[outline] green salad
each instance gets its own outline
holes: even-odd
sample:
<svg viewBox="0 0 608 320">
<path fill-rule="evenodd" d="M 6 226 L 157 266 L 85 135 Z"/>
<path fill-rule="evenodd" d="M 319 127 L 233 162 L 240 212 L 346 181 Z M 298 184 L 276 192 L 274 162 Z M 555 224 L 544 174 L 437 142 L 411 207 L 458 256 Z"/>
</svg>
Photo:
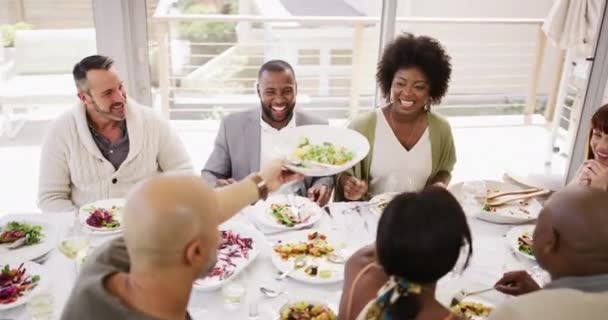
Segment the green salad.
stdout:
<svg viewBox="0 0 608 320">
<path fill-rule="evenodd" d="M 352 152 L 343 147 L 337 147 L 328 142 L 324 142 L 321 144 L 311 144 L 307 137 L 302 139 L 294 153 L 296 158 L 304 163 L 307 161 L 333 165 L 341 165 L 353 159 L 354 155 Z"/>
<path fill-rule="evenodd" d="M 7 224 L 0 235 L 0 243 L 12 243 L 18 240 L 18 239 L 25 238 L 25 245 L 31 245 L 36 244 L 40 242 L 42 237 L 42 227 L 39 225 L 32 225 L 15 221 L 7 223 Z"/>
</svg>

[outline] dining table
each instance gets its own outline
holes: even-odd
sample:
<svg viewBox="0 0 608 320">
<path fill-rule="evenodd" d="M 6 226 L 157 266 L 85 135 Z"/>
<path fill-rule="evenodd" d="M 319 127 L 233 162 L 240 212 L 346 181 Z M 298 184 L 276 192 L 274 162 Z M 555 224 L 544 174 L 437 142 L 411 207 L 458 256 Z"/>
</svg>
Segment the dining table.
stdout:
<svg viewBox="0 0 608 320">
<path fill-rule="evenodd" d="M 225 290 L 221 288 L 211 291 L 192 290 L 188 310 L 193 319 L 247 319 L 272 320 L 279 319 L 279 310 L 287 303 L 302 300 L 323 302 L 337 312 L 342 292 L 342 282 L 327 284 L 315 284 L 300 282 L 288 277 L 280 281 L 275 278 L 279 272 L 271 260 L 272 244 L 281 239 L 288 231 L 264 235 L 267 241 L 260 254 L 241 272 L 233 277 L 229 283 L 238 285 L 244 289 L 243 297 L 236 303 L 225 299 Z M 436 293 L 437 299 L 446 305 L 459 290 L 473 291 L 492 287 L 504 272 L 512 270 L 523 269 L 528 270 L 540 283 L 546 276 L 534 261 L 520 256 L 513 252 L 506 240 L 505 235 L 513 225 L 493 223 L 479 220 L 471 208 L 465 208 L 473 240 L 473 254 L 468 266 L 464 267 L 463 258 L 459 260 L 454 270 L 442 278 L 438 283 Z M 333 202 L 328 204 L 322 217 L 310 230 L 318 230 L 338 238 L 350 248 L 356 249 L 374 243 L 380 215 L 372 210 L 367 202 Z M 50 278 L 47 286 L 40 291 L 40 295 L 46 295 L 52 306 L 52 315 L 48 315 L 48 319 L 59 319 L 68 299 L 71 290 L 78 276 L 78 264 L 64 255 L 55 247 L 41 264 Z M 25 219 L 53 224 L 58 229 L 59 241 L 71 236 L 78 227 L 79 221 L 73 212 L 65 213 L 39 213 L 10 215 L 2 219 Z M 32 319 L 28 304 L 0 312 L 0 319 Z M 263 229 L 255 221 L 247 208 L 235 215 L 230 221 Z M 498 304 L 510 298 L 495 291 L 486 294 L 485 298 L 493 304 Z M 118 235 L 111 236 L 91 236 L 91 245 L 96 247 Z M 259 288 L 269 288 L 281 294 L 275 297 L 267 297 Z"/>
</svg>

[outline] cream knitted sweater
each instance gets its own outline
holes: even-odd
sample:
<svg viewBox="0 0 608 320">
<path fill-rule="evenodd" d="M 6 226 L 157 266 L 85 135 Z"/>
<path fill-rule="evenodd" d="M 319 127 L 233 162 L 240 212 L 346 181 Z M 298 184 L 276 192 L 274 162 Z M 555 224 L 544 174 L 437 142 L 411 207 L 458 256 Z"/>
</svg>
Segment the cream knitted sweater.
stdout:
<svg viewBox="0 0 608 320">
<path fill-rule="evenodd" d="M 104 199 L 125 197 L 132 186 L 144 179 L 160 172 L 175 171 L 193 172 L 193 167 L 189 156 L 182 142 L 166 121 L 149 108 L 140 105 L 129 99 L 126 110 L 126 119 L 130 145 L 128 155 L 117 171 L 103 156 L 95 143 L 88 127 L 84 105 L 79 103 L 58 118 L 51 126 L 42 145 L 38 197 L 38 207 L 44 212 L 61 212 L 72 211 L 89 202 Z"/>
</svg>

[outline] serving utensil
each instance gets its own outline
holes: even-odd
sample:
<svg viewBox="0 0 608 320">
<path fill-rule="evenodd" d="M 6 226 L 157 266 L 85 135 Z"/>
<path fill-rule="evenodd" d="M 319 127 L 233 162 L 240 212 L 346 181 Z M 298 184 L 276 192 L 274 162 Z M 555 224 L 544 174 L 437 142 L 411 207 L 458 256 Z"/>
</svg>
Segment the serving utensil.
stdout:
<svg viewBox="0 0 608 320">
<path fill-rule="evenodd" d="M 486 198 L 486 200 L 485 205 L 492 206 L 498 206 L 503 205 L 507 203 L 515 201 L 519 201 L 528 199 L 549 194 L 552 191 L 548 190 L 537 190 L 539 191 L 524 194 L 519 196 L 511 197 L 500 197 Z"/>
</svg>

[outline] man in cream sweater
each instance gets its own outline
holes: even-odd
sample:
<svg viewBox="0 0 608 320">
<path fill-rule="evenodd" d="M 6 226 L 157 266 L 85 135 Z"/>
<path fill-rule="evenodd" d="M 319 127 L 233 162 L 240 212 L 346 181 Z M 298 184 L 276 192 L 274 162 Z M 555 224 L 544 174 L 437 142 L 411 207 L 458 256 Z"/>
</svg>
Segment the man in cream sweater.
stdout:
<svg viewBox="0 0 608 320">
<path fill-rule="evenodd" d="M 533 237 L 533 252 L 539 264 L 551 275 L 552 281 L 542 289 L 525 271 L 516 271 L 505 274 L 496 285 L 496 289 L 505 293 L 519 296 L 499 306 L 491 313 L 490 318 L 494 320 L 513 319 L 523 320 L 530 319 L 550 319 L 554 320 L 567 319 L 608 320 L 608 192 L 598 189 L 576 186 L 571 186 L 553 195 L 541 212 Z"/>
<path fill-rule="evenodd" d="M 38 206 L 44 212 L 63 212 L 76 210 L 85 203 L 103 199 L 124 197 L 131 187 L 138 182 L 159 172 L 176 171 L 192 172 L 193 169 L 190 158 L 178 136 L 170 127 L 168 123 L 155 113 L 152 109 L 142 106 L 127 98 L 123 82 L 113 66 L 113 59 L 95 54 L 85 58 L 75 65 L 73 72 L 80 102 L 54 122 L 46 134 L 46 138 L 42 145 L 38 197 Z"/>
</svg>

